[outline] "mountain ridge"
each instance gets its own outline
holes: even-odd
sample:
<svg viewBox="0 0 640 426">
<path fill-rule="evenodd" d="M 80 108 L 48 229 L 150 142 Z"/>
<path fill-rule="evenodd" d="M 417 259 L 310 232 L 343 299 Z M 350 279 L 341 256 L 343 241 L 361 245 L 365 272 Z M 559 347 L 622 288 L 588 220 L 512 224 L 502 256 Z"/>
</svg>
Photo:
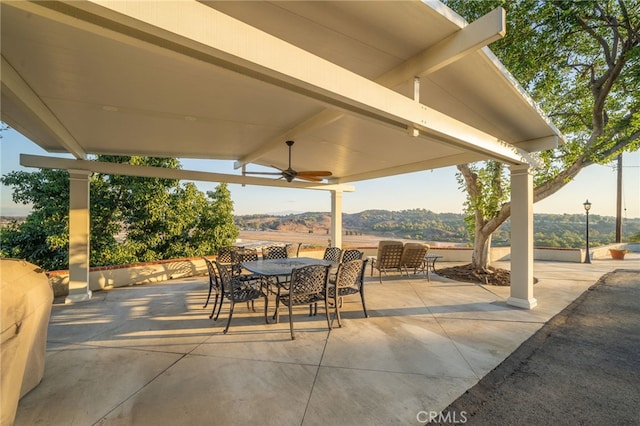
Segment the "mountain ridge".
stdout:
<svg viewBox="0 0 640 426">
<path fill-rule="evenodd" d="M 343 213 L 343 232 L 347 235 L 369 234 L 385 238 L 397 238 L 427 241 L 443 241 L 460 244 L 472 244 L 472 239 L 466 227 L 464 214 L 450 213 L 437 213 L 425 209 L 395 210 L 367 210 L 357 213 Z M 534 214 L 534 242 L 535 246 L 579 248 L 583 246 L 586 227 L 586 214 Z M 235 221 L 239 229 L 330 234 L 331 216 L 329 212 L 306 212 L 280 216 L 265 214 L 235 216 Z M 590 242 L 593 246 L 609 244 L 615 241 L 615 217 L 590 214 L 589 221 Z M 640 238 L 640 218 L 623 219 L 623 241 L 631 241 L 634 236 Z M 493 235 L 491 243 L 495 246 L 506 246 L 510 244 L 510 221 L 506 221 Z"/>
</svg>

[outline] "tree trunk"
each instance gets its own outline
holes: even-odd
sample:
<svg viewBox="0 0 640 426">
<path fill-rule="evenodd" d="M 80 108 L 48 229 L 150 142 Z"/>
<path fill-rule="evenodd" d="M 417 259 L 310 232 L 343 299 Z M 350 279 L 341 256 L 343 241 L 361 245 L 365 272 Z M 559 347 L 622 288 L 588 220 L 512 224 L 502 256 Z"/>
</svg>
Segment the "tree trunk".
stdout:
<svg viewBox="0 0 640 426">
<path fill-rule="evenodd" d="M 491 243 L 492 233 L 486 234 L 481 224 L 476 224 L 472 257 L 472 266 L 476 272 L 481 272 L 485 273 L 489 271 L 488 269 L 490 257 L 489 258 Z"/>
</svg>

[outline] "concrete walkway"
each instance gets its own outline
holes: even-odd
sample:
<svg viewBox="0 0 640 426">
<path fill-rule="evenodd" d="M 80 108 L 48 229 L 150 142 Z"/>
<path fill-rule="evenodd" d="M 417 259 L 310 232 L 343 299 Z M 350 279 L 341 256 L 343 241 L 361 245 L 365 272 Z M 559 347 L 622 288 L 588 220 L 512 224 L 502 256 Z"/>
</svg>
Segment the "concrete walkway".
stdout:
<svg viewBox="0 0 640 426">
<path fill-rule="evenodd" d="M 598 260 L 589 265 L 568 263 L 535 262 L 537 308 L 531 311 L 510 307 L 505 302 L 510 289 L 455 282 L 434 275 L 430 283 L 423 277 L 389 276 L 380 285 L 376 278 L 367 278 L 366 295 L 370 318 L 364 319 L 358 297 L 344 301 L 344 326 L 328 332 L 324 315 L 309 318 L 306 306 L 294 312 L 297 339 L 291 342 L 287 315 L 282 315 L 280 324 L 264 325 L 259 305 L 255 314 L 239 304 L 228 335 L 221 334 L 227 317 L 227 302 L 217 323 L 208 319 L 209 309 L 202 310 L 208 287 L 206 276 L 94 293 L 93 300 L 77 305 L 54 305 L 50 323 L 45 375 L 42 383 L 20 401 L 15 425 L 205 425 L 308 425 L 421 424 L 429 412 L 440 412 L 495 368 L 517 348 L 606 273 L 618 268 L 640 270 L 640 254 L 631 254 L 624 261 Z"/>
</svg>

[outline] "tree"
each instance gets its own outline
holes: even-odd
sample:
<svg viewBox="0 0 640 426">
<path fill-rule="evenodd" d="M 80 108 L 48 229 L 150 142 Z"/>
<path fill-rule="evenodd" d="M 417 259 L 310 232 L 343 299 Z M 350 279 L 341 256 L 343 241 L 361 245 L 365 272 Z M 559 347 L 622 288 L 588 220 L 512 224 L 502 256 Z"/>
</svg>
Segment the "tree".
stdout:
<svg viewBox="0 0 640 426">
<path fill-rule="evenodd" d="M 2 257 L 20 258 L 49 270 L 58 269 L 61 264 L 68 263 L 68 241 L 69 177 L 67 171 L 51 170 L 42 170 L 36 173 L 18 172 L 12 172 L 2 177 L 2 183 L 14 187 L 13 198 L 15 203 L 33 204 L 33 212 L 29 215 L 24 223 L 4 229 L 0 232 L 1 253 Z"/>
<path fill-rule="evenodd" d="M 213 192 L 208 191 L 207 195 L 211 201 L 204 211 L 200 219 L 200 225 L 198 228 L 202 234 L 198 236 L 203 243 L 207 242 L 212 245 L 212 249 L 216 251 L 221 247 L 229 244 L 239 237 L 239 231 L 234 222 L 233 211 L 233 205 L 229 191 L 226 183 L 220 183 Z"/>
<path fill-rule="evenodd" d="M 90 178 L 91 213 L 90 266 L 119 264 L 215 253 L 221 246 L 231 244 L 239 234 L 233 220 L 233 204 L 226 184 L 220 184 L 214 193 L 204 194 L 192 183 L 181 185 L 178 180 L 109 175 L 94 173 Z M 13 198 L 16 203 L 33 204 L 33 210 L 24 223 L 0 231 L 1 256 L 23 258 L 48 270 L 68 268 L 68 242 L 69 176 L 65 170 L 41 170 L 37 172 L 11 172 L 0 179 L 3 183 L 14 187 Z M 114 156 L 97 156 L 100 161 L 175 168 L 181 166 L 176 159 Z"/>
<path fill-rule="evenodd" d="M 587 1 L 489 0 L 474 2 L 463 0 L 444 0 L 450 7 L 470 21 L 501 5 L 507 10 L 508 32 L 504 39 L 492 44 L 491 49 L 540 104 L 564 134 L 568 142 L 556 149 L 543 152 L 540 157 L 545 165 L 538 169 L 534 178 L 534 203 L 556 193 L 588 165 L 605 163 L 624 151 L 638 150 L 640 137 L 640 6 L 637 0 L 599 0 Z M 474 253 L 472 263 L 476 270 L 487 270 L 491 235 L 510 216 L 511 206 L 507 196 L 508 172 L 504 164 L 488 161 L 480 163 L 458 165 L 459 180 L 467 193 L 466 211 L 469 215 L 474 235 Z"/>
</svg>

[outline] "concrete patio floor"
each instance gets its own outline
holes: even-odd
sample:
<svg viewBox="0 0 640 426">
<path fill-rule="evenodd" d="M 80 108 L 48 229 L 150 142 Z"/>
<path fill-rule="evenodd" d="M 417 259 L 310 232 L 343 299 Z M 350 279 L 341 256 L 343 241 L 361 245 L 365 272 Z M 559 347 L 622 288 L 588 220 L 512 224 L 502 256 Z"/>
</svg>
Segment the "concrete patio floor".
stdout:
<svg viewBox="0 0 640 426">
<path fill-rule="evenodd" d="M 287 314 L 281 315 L 280 324 L 263 324 L 262 302 L 256 303 L 256 312 L 249 312 L 244 304 L 237 305 L 228 335 L 222 333 L 228 313 L 227 301 L 217 322 L 209 319 L 210 308 L 202 309 L 207 293 L 209 278 L 202 276 L 94 293 L 92 301 L 74 305 L 54 304 L 49 328 L 45 374 L 41 384 L 20 400 L 15 425 L 208 425 L 307 425 L 420 424 L 420 413 L 441 411 L 503 361 L 510 353 L 605 274 L 619 268 L 640 270 L 640 254 L 632 253 L 623 261 L 593 259 L 592 264 L 535 262 L 534 276 L 540 280 L 534 287 L 539 306 L 529 311 L 506 305 L 509 288 L 460 283 L 432 275 L 430 283 L 422 276 L 402 277 L 392 274 L 379 283 L 377 277 L 366 277 L 366 300 L 370 318 L 364 319 L 358 296 L 344 300 L 343 327 L 328 331 L 322 307 L 314 318 L 308 316 L 308 307 L 300 307 L 294 312 L 296 340 L 291 341 Z M 508 268 L 508 264 L 497 262 L 494 266 Z"/>
</svg>

